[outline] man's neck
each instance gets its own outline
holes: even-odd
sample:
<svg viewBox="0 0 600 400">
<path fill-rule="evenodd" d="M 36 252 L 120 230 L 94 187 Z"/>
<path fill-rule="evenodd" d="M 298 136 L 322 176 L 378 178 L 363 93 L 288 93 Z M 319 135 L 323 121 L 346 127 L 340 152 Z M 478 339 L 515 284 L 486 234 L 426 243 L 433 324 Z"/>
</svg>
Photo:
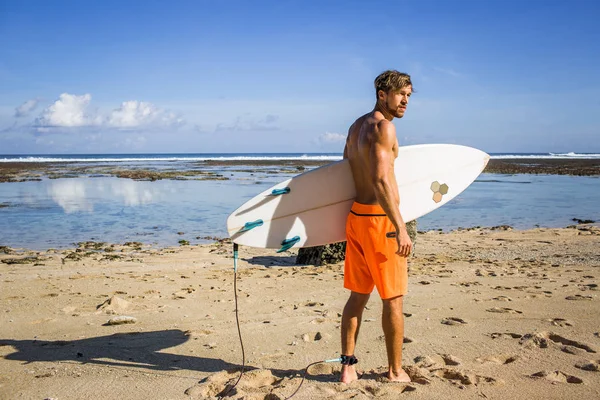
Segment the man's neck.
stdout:
<svg viewBox="0 0 600 400">
<path fill-rule="evenodd" d="M 391 121 L 394 119 L 394 116 L 390 113 L 383 107 L 381 106 L 379 102 L 377 102 L 374 108 L 373 112 L 377 112 L 381 113 L 386 120 Z"/>
</svg>

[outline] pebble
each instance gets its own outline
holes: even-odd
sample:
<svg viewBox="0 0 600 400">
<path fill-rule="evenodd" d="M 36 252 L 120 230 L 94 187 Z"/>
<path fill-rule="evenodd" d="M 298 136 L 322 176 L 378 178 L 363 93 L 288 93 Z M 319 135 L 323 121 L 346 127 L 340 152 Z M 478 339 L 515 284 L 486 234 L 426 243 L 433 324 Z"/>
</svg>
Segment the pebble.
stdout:
<svg viewBox="0 0 600 400">
<path fill-rule="evenodd" d="M 128 324 L 132 324 L 137 322 L 137 319 L 133 317 L 129 316 L 120 316 L 112 318 L 111 319 L 107 321 L 106 325 L 117 325 Z"/>
</svg>

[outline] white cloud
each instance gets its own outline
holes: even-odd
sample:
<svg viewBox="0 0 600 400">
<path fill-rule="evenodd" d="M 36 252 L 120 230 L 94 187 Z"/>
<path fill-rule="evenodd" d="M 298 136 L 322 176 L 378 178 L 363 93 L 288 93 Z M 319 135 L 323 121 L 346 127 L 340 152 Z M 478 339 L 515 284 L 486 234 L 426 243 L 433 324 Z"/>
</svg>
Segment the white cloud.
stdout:
<svg viewBox="0 0 600 400">
<path fill-rule="evenodd" d="M 32 99 L 25 102 L 21 105 L 15 109 L 15 114 L 13 115 L 17 118 L 25 117 L 29 115 L 37 106 L 39 102 L 39 99 L 35 98 L 37 99 Z"/>
<path fill-rule="evenodd" d="M 53 128 L 94 127 L 103 127 L 124 129 L 162 127 L 172 127 L 184 125 L 185 121 L 179 116 L 172 112 L 161 109 L 151 103 L 134 100 L 123 102 L 120 107 L 104 115 L 96 112 L 92 113 L 87 110 L 92 98 L 90 94 L 78 95 L 63 93 L 53 104 L 46 108 L 36 120 L 34 125 L 37 129 L 38 133 L 51 132 Z"/>
<path fill-rule="evenodd" d="M 36 121 L 36 126 L 41 127 L 75 127 L 96 126 L 102 123 L 101 117 L 91 115 L 86 112 L 91 99 L 91 94 L 85 94 L 80 96 L 64 93 L 60 95 L 58 100 L 44 110 L 41 115 Z"/>
<path fill-rule="evenodd" d="M 166 126 L 183 125 L 184 120 L 173 113 L 160 109 L 151 103 L 133 100 L 122 103 L 120 108 L 112 111 L 108 117 L 106 122 L 108 126 L 120 128 L 132 128 L 144 126 Z"/>
<path fill-rule="evenodd" d="M 331 144 L 344 142 L 346 139 L 346 135 L 341 134 L 337 133 L 326 132 L 326 133 L 321 134 L 318 139 L 318 141 L 322 144 Z"/>
</svg>

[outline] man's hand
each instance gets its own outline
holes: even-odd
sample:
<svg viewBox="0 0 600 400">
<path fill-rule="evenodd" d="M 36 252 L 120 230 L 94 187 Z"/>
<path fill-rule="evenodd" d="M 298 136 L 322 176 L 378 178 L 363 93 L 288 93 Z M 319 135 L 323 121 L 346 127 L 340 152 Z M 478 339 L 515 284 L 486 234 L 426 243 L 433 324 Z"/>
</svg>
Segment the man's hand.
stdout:
<svg viewBox="0 0 600 400">
<path fill-rule="evenodd" d="M 396 234 L 396 238 L 398 246 L 397 254 L 403 257 L 407 257 L 411 254 L 412 248 L 412 242 L 407 232 L 406 228 L 401 228 Z"/>
</svg>

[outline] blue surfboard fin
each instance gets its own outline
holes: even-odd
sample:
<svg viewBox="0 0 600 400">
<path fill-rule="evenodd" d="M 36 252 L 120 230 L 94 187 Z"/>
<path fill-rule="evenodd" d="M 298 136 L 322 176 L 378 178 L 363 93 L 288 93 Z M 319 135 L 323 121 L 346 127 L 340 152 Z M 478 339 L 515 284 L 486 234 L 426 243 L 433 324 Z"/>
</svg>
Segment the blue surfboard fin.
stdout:
<svg viewBox="0 0 600 400">
<path fill-rule="evenodd" d="M 260 219 L 252 222 L 247 222 L 238 232 L 238 233 L 242 233 L 250 230 L 263 225 L 263 220 Z"/>
<path fill-rule="evenodd" d="M 284 187 L 286 188 L 279 189 L 275 189 L 271 192 L 271 196 L 277 196 L 290 193 L 291 189 L 288 187 Z"/>
<path fill-rule="evenodd" d="M 300 237 L 299 236 L 295 236 L 289 239 L 286 239 L 281 242 L 282 247 L 278 250 L 277 249 L 277 253 L 280 253 L 289 249 L 295 244 L 299 241 L 300 241 Z"/>
</svg>

